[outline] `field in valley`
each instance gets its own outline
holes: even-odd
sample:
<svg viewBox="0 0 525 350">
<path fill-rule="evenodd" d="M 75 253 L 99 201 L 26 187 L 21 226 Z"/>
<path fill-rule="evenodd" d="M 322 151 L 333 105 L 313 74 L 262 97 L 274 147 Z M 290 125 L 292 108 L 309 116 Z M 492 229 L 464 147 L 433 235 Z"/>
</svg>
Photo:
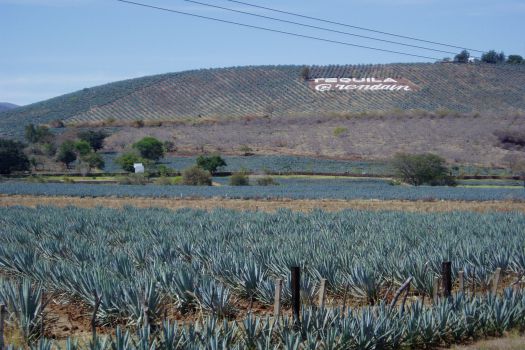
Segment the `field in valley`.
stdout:
<svg viewBox="0 0 525 350">
<path fill-rule="evenodd" d="M 3 280 L 0 298 L 8 306 L 7 343 L 35 342 L 42 336 L 64 344 L 69 336 L 86 345 L 90 339 L 92 315 L 94 309 L 99 341 L 116 348 L 161 348 L 200 349 L 215 344 L 227 348 L 297 349 L 307 347 L 358 349 L 369 348 L 437 348 L 453 343 L 469 342 L 487 336 L 500 336 L 525 326 L 525 295 L 519 282 L 525 271 L 525 215 L 523 210 L 504 213 L 447 211 L 439 213 L 402 212 L 403 206 L 391 203 L 398 211 L 347 210 L 331 212 L 316 210 L 303 213 L 282 209 L 274 212 L 182 209 L 177 210 L 123 207 L 118 209 L 38 206 L 33 208 L 21 206 L 0 207 L 0 268 Z M 290 266 L 301 266 L 301 324 L 295 326 L 291 311 Z M 441 275 L 441 262 L 452 261 L 453 295 L 450 299 L 442 296 L 443 290 L 434 280 Z M 281 318 L 274 319 L 275 281 L 282 277 Z M 411 289 L 394 303 L 396 291 L 411 276 Z M 325 307 L 319 308 L 320 282 L 326 278 Z M 21 197 L 2 196 L 2 200 L 16 199 Z M 458 271 L 463 271 L 461 288 Z M 50 344 L 40 340 L 39 348 Z M 499 282 L 494 282 L 497 269 Z"/>
</svg>

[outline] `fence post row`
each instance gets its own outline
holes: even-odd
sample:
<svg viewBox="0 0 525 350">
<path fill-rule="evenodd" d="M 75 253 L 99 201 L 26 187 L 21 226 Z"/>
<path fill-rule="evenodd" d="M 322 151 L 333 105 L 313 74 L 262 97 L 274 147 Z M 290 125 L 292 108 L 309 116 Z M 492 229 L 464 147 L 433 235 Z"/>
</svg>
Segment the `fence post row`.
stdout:
<svg viewBox="0 0 525 350">
<path fill-rule="evenodd" d="M 300 267 L 291 267 L 291 283 L 292 303 L 292 307 L 294 322 L 296 326 L 300 326 Z"/>
<path fill-rule="evenodd" d="M 464 271 L 462 270 L 458 272 L 459 286 L 461 293 L 463 293 L 463 295 L 465 291 L 464 288 Z"/>
<path fill-rule="evenodd" d="M 326 291 L 326 279 L 322 278 L 320 282 L 319 295 L 319 299 L 318 303 L 319 308 L 323 309 L 325 305 Z"/>
<path fill-rule="evenodd" d="M 6 305 L 2 304 L 0 306 L 0 350 L 4 350 L 5 346 L 4 341 L 4 317 L 7 312 L 6 307 Z"/>
<path fill-rule="evenodd" d="M 275 287 L 274 308 L 274 319 L 278 319 L 280 315 L 281 303 L 281 295 L 282 291 L 283 279 L 280 278 L 275 280 Z"/>
<path fill-rule="evenodd" d="M 436 303 L 438 302 L 439 292 L 440 280 L 438 276 L 435 276 L 433 280 L 433 302 Z"/>
<path fill-rule="evenodd" d="M 451 263 L 450 261 L 446 261 L 442 263 L 442 276 L 443 292 L 443 296 L 445 297 L 449 297 L 451 296 L 452 288 L 452 276 Z"/>
<path fill-rule="evenodd" d="M 499 282 L 501 272 L 501 268 L 499 266 L 495 271 L 493 276 L 492 287 L 492 294 L 496 295 Z"/>
</svg>

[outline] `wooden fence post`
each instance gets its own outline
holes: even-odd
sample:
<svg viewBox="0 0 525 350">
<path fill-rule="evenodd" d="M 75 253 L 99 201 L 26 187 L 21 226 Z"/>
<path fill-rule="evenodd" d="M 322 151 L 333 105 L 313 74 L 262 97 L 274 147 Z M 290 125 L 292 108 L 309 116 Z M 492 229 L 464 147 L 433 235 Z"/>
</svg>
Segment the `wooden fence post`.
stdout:
<svg viewBox="0 0 525 350">
<path fill-rule="evenodd" d="M 443 296 L 445 297 L 449 297 L 451 296 L 452 288 L 452 277 L 451 262 L 447 261 L 442 263 L 442 276 L 443 292 Z"/>
<path fill-rule="evenodd" d="M 476 294 L 476 270 L 474 266 L 472 274 L 472 278 L 473 292 L 472 297 L 475 298 Z"/>
<path fill-rule="evenodd" d="M 438 302 L 439 294 L 439 285 L 440 285 L 439 281 L 439 277 L 435 276 L 433 280 L 433 302 L 436 303 Z"/>
<path fill-rule="evenodd" d="M 6 307 L 6 305 L 2 304 L 0 306 L 0 350 L 4 350 L 5 346 L 4 341 L 4 318 L 7 312 Z"/>
<path fill-rule="evenodd" d="M 464 271 L 462 270 L 458 272 L 459 286 L 461 293 L 465 294 L 464 293 Z"/>
<path fill-rule="evenodd" d="M 94 346 L 98 345 L 97 344 L 96 323 L 96 319 L 98 311 L 99 308 L 101 303 L 102 297 L 98 294 L 96 290 L 93 290 L 93 293 L 95 300 L 91 322 L 92 337 L 93 345 Z"/>
<path fill-rule="evenodd" d="M 492 285 L 492 294 L 496 295 L 499 282 L 501 272 L 501 268 L 498 267 L 495 271 L 493 276 Z"/>
<path fill-rule="evenodd" d="M 319 299 L 318 303 L 319 308 L 323 309 L 325 305 L 326 289 L 326 279 L 322 278 L 320 282 L 319 295 Z"/>
<path fill-rule="evenodd" d="M 284 279 L 280 278 L 275 280 L 275 287 L 274 308 L 274 319 L 278 319 L 280 315 L 281 303 L 281 296 L 282 290 L 283 280 Z"/>
<path fill-rule="evenodd" d="M 300 295 L 300 267 L 291 267 L 291 283 L 292 303 L 292 307 L 294 322 L 296 327 L 300 326 L 300 302 L 301 304 Z"/>
<path fill-rule="evenodd" d="M 392 301 L 391 302 L 390 307 L 394 307 L 397 302 L 398 299 L 401 294 L 405 289 L 409 290 L 410 288 L 410 284 L 413 278 L 412 276 L 410 277 L 409 277 L 397 291 Z M 408 292 L 407 293 L 408 295 Z"/>
</svg>

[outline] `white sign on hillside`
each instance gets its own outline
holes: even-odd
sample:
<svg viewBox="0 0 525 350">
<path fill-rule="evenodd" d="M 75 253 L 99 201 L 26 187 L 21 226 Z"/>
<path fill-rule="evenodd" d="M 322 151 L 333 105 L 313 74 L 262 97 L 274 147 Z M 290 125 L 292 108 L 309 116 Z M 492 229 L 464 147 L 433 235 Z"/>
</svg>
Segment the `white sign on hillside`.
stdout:
<svg viewBox="0 0 525 350">
<path fill-rule="evenodd" d="M 374 78 L 317 78 L 309 80 L 309 86 L 316 91 L 324 92 L 329 91 L 410 91 L 417 91 L 419 87 L 407 79 L 403 78 L 386 78 L 382 79 Z"/>
</svg>

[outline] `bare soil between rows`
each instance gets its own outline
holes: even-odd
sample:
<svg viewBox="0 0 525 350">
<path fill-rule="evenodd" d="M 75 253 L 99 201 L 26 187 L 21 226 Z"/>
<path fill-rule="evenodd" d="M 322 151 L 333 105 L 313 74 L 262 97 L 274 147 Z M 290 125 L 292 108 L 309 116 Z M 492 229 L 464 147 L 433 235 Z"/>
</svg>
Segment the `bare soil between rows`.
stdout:
<svg viewBox="0 0 525 350">
<path fill-rule="evenodd" d="M 525 201 L 445 201 L 441 200 L 435 201 L 380 200 L 303 200 L 281 199 L 268 200 L 211 198 L 203 199 L 132 198 L 122 197 L 91 197 L 43 196 L 17 195 L 0 195 L 0 206 L 23 206 L 34 207 L 41 205 L 62 207 L 69 206 L 88 208 L 99 206 L 113 208 L 121 208 L 125 206 L 132 206 L 140 208 L 146 208 L 155 207 L 175 210 L 185 208 L 209 210 L 220 208 L 249 211 L 260 211 L 271 212 L 283 208 L 296 211 L 307 212 L 317 209 L 328 211 L 339 211 L 347 209 L 368 210 L 390 210 L 416 212 L 442 212 L 461 211 L 484 212 L 506 212 L 515 211 L 525 213 Z"/>
</svg>

